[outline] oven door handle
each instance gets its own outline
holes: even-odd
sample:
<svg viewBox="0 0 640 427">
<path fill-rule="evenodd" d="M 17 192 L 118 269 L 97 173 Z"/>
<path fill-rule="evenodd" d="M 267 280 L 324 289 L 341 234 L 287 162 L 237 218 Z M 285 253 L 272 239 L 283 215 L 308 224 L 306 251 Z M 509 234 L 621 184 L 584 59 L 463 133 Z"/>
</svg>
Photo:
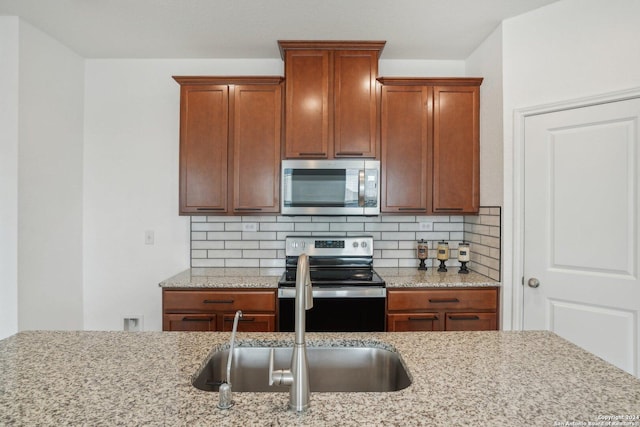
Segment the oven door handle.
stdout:
<svg viewBox="0 0 640 427">
<path fill-rule="evenodd" d="M 386 288 L 382 287 L 355 287 L 312 287 L 312 293 L 314 298 L 382 298 L 386 297 Z M 295 298 L 296 291 L 295 288 L 278 288 L 278 298 Z"/>
</svg>

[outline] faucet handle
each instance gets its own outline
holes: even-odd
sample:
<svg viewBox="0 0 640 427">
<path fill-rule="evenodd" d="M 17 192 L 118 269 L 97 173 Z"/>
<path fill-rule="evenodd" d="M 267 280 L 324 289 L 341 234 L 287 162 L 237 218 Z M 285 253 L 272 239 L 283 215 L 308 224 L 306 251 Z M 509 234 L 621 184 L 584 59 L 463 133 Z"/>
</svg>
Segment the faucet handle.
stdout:
<svg viewBox="0 0 640 427">
<path fill-rule="evenodd" d="M 274 384 L 274 349 L 272 348 L 270 349 L 269 360 L 269 381 L 268 385 L 271 386 Z"/>
<path fill-rule="evenodd" d="M 269 358 L 269 386 L 278 385 L 276 386 L 285 385 L 289 385 L 293 384 L 293 376 L 291 370 L 274 370 L 275 349 L 271 347 Z"/>
</svg>

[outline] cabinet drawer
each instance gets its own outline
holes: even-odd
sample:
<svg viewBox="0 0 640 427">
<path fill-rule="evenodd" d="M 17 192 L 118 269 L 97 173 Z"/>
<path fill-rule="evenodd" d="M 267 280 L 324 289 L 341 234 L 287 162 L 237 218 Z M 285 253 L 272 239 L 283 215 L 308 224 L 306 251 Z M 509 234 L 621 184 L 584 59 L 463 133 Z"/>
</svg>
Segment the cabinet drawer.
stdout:
<svg viewBox="0 0 640 427">
<path fill-rule="evenodd" d="M 163 308 L 166 313 L 177 312 L 181 313 L 202 312 L 247 310 L 261 312 L 275 312 L 276 304 L 275 290 L 227 291 L 219 291 L 165 290 L 163 294 Z"/>
<path fill-rule="evenodd" d="M 432 331 L 438 331 L 442 329 L 441 325 L 441 321 L 439 313 L 404 313 L 400 314 L 391 314 L 387 315 L 387 332 Z"/>
<path fill-rule="evenodd" d="M 445 330 L 450 331 L 468 331 L 491 330 L 497 330 L 497 315 L 494 313 L 446 313 L 445 318 Z"/>
<path fill-rule="evenodd" d="M 163 331 L 216 331 L 216 314 L 169 314 L 163 316 Z"/>
<path fill-rule="evenodd" d="M 241 332 L 275 332 L 275 314 L 265 314 L 243 313 L 243 317 L 239 319 L 237 330 Z M 223 317 L 222 331 L 228 332 L 232 330 L 235 314 L 224 314 Z"/>
<path fill-rule="evenodd" d="M 389 311 L 436 310 L 448 310 L 452 309 L 459 310 L 497 310 L 497 289 L 493 288 L 488 289 L 394 289 L 388 290 L 387 301 Z"/>
</svg>

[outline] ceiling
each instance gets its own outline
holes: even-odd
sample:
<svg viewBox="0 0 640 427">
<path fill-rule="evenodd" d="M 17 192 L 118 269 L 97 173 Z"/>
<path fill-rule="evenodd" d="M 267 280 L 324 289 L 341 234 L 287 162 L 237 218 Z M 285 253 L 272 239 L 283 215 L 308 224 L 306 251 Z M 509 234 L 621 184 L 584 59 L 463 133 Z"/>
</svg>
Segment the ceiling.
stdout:
<svg viewBox="0 0 640 427">
<path fill-rule="evenodd" d="M 456 60 L 465 59 L 504 19 L 533 10 L 558 0 L 48 0 L 0 0 L 0 15 L 18 16 L 61 42 L 85 58 L 279 58 L 277 40 L 387 40 L 382 59 L 421 59 Z"/>
</svg>

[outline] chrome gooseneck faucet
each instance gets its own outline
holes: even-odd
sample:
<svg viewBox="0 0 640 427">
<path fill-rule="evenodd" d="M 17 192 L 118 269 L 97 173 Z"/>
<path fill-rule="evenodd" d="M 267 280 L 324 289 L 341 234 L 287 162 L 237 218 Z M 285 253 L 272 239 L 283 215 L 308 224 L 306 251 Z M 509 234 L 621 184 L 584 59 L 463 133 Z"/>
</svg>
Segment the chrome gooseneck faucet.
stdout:
<svg viewBox="0 0 640 427">
<path fill-rule="evenodd" d="M 242 311 L 238 310 L 235 314 L 230 342 L 230 347 L 227 360 L 226 379 L 219 387 L 219 399 L 218 408 L 223 409 L 227 409 L 233 406 L 231 384 L 231 368 L 237 329 L 239 318 L 242 318 Z"/>
<path fill-rule="evenodd" d="M 307 409 L 310 401 L 309 370 L 306 350 L 305 333 L 306 326 L 305 321 L 305 311 L 313 308 L 313 299 L 308 256 L 302 253 L 298 258 L 296 277 L 295 316 L 295 339 L 290 370 L 274 370 L 274 348 L 270 353 L 269 385 L 286 385 L 290 387 L 289 408 L 297 412 L 301 412 Z"/>
</svg>

